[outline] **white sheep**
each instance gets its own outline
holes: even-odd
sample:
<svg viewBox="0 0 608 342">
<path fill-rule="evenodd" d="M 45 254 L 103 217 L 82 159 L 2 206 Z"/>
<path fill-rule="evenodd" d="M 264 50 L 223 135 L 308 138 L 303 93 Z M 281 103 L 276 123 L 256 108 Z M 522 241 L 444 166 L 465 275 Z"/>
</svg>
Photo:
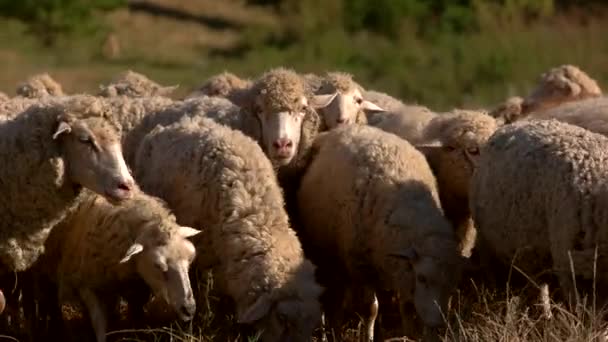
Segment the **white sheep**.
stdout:
<svg viewBox="0 0 608 342">
<path fill-rule="evenodd" d="M 314 143 L 311 163 L 304 175 L 297 195 L 300 221 L 302 225 L 299 235 L 311 248 L 314 263 L 318 260 L 319 272 L 331 278 L 327 290 L 327 300 L 338 303 L 325 306 L 330 326 L 338 330 L 343 327 L 332 308 L 341 309 L 345 288 L 363 287 L 365 295 L 356 299 L 369 310 L 363 315 L 367 339 L 372 340 L 378 305 L 374 292 L 385 288 L 399 293 L 402 307 L 411 301 L 427 327 L 435 327 L 443 324 L 448 297 L 458 280 L 462 258 L 458 253 L 456 237 L 450 224 L 443 215 L 435 178 L 423 154 L 406 141 L 376 128 L 363 125 L 348 125 L 321 134 Z M 396 258 L 391 255 L 396 254 L 402 258 Z"/>
<path fill-rule="evenodd" d="M 553 68 L 542 74 L 536 87 L 525 97 L 511 97 L 489 113 L 493 116 L 499 118 L 506 123 L 510 123 L 529 115 L 533 116 L 560 105 L 569 102 L 574 102 L 590 98 L 595 98 L 602 95 L 602 91 L 597 82 L 590 77 L 583 71 L 579 68 L 573 65 L 562 65 Z"/>
<path fill-rule="evenodd" d="M 34 105 L 10 121 L 0 122 L 0 165 L 0 186 L 0 273 L 24 271 L 32 265 L 44 250 L 44 243 L 51 230 L 71 210 L 79 203 L 82 188 L 87 188 L 106 197 L 115 204 L 131 197 L 134 182 L 123 159 L 116 125 L 103 115 L 82 105 L 77 97 L 62 105 Z"/>
<path fill-rule="evenodd" d="M 532 120 L 518 122 L 501 127 L 489 140 L 482 150 L 471 184 L 470 206 L 477 227 L 481 245 L 496 256 L 506 265 L 514 264 L 529 276 L 533 276 L 544 270 L 552 268 L 559 278 L 560 284 L 566 296 L 573 295 L 575 290 L 571 265 L 572 259 L 575 274 L 590 281 L 596 281 L 598 290 L 607 285 L 605 249 L 608 241 L 608 217 L 604 209 L 608 206 L 608 191 L 605 183 L 608 178 L 608 138 L 581 128 L 554 120 Z M 593 280 L 594 272 L 594 253 L 598 246 L 597 278 Z"/>
<path fill-rule="evenodd" d="M 595 97 L 573 102 L 565 103 L 542 112 L 533 114 L 522 120 L 549 119 L 554 119 L 584 128 L 590 131 L 608 136 L 608 97 Z"/>
<path fill-rule="evenodd" d="M 126 71 L 116 76 L 110 84 L 101 86 L 98 95 L 104 97 L 114 97 L 118 96 L 137 97 L 153 97 L 158 96 L 167 97 L 179 86 L 162 86 L 143 75 L 129 70 Z"/>
<path fill-rule="evenodd" d="M 248 79 L 243 79 L 230 72 L 225 71 L 221 73 L 208 78 L 207 80 L 187 97 L 188 98 L 204 96 L 221 97 L 228 99 L 237 105 L 241 104 L 243 99 L 241 98 L 246 92 L 253 82 Z"/>
<path fill-rule="evenodd" d="M 367 123 L 366 113 L 371 111 L 376 112 L 381 112 L 385 110 L 373 102 L 363 98 L 364 89 L 358 83 L 354 81 L 352 75 L 341 72 L 328 72 L 324 76 L 315 90 L 315 94 L 322 95 L 333 95 L 333 98 L 328 105 L 318 109 L 319 115 L 323 118 L 326 129 L 332 129 L 339 125 L 356 123 L 363 124 Z M 318 82 L 312 80 L 308 82 Z"/>
<path fill-rule="evenodd" d="M 469 258 L 475 245 L 476 233 L 469 209 L 469 184 L 479 157 L 479 152 L 498 127 L 497 121 L 483 111 L 457 110 L 439 115 L 429 122 L 423 131 L 424 142 L 415 146 L 424 153 L 437 179 L 442 206 L 445 212 L 445 216 L 451 221 L 458 235 L 461 253 Z"/>
<path fill-rule="evenodd" d="M 262 331 L 262 341 L 309 340 L 313 330 L 320 320 L 320 307 L 318 299 L 321 291 L 314 278 L 314 266 L 304 257 L 298 237 L 290 227 L 281 190 L 270 162 L 258 144 L 238 131 L 218 124 L 210 119 L 201 117 L 186 117 L 169 126 L 155 128 L 141 142 L 134 167 L 136 178 L 143 189 L 166 200 L 181 224 L 207 229 L 194 244 L 206 251 L 198 257 L 197 266 L 202 269 L 213 267 L 215 281 L 223 293 L 235 300 L 238 322 L 254 325 Z M 167 163 L 168 154 L 172 161 Z"/>
<path fill-rule="evenodd" d="M 61 96 L 65 95 L 62 88 L 60 84 L 53 79 L 48 73 L 43 73 L 32 76 L 25 81 L 18 85 L 16 92 L 18 96 L 29 98 L 42 98 L 48 96 Z"/>
<path fill-rule="evenodd" d="M 199 230 L 177 224 L 175 218 L 159 199 L 137 191 L 133 197 L 116 207 L 100 196 L 89 193 L 72 213 L 52 231 L 47 241 L 45 255 L 39 259 L 36 271 L 47 275 L 51 283 L 56 283 L 59 303 L 75 299 L 81 301 L 87 309 L 98 342 L 105 342 L 108 317 L 108 310 L 113 309 L 119 296 L 134 293 L 137 300 L 129 301 L 129 306 L 141 312 L 150 292 L 138 284 L 142 279 L 156 296 L 168 302 L 182 320 L 187 321 L 192 319 L 196 308 L 189 277 L 189 267 L 195 256 L 195 246 L 186 239 L 198 234 Z M 37 319 L 35 313 L 30 313 L 32 319 Z M 48 289 L 38 295 L 44 296 Z"/>
</svg>

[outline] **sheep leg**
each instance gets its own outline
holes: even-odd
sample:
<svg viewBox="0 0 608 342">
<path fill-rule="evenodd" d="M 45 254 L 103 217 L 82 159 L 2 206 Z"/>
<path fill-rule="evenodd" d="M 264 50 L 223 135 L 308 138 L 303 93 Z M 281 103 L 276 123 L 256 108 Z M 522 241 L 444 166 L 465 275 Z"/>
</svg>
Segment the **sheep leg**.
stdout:
<svg viewBox="0 0 608 342">
<path fill-rule="evenodd" d="M 360 299 L 363 304 L 363 309 L 361 313 L 360 313 L 364 319 L 364 325 L 365 329 L 364 333 L 361 337 L 363 342 L 374 342 L 374 334 L 375 322 L 378 315 L 379 309 L 379 303 L 374 290 L 366 287 L 361 290 L 361 295 Z"/>
<path fill-rule="evenodd" d="M 107 320 L 105 311 L 102 305 L 97 296 L 94 292 L 89 289 L 81 289 L 79 292 L 80 296 L 84 303 L 88 311 L 95 334 L 97 342 L 106 342 L 106 334 Z"/>
</svg>

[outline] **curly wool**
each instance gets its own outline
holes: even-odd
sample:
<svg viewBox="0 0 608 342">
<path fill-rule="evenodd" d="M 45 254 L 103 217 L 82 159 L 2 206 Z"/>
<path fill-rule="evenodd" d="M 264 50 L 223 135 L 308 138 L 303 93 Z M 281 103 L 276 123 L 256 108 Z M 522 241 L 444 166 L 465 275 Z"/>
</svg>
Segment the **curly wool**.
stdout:
<svg viewBox="0 0 608 342">
<path fill-rule="evenodd" d="M 439 115 L 430 122 L 424 131 L 426 141 L 431 142 L 436 141 L 440 142 L 441 147 L 425 146 L 420 148 L 424 153 L 436 176 L 439 187 L 441 200 L 446 216 L 453 224 L 459 237 L 462 254 L 467 257 L 471 255 L 475 242 L 476 231 L 472 221 L 468 205 L 469 195 L 469 184 L 474 172 L 475 166 L 470 158 L 475 158 L 491 136 L 498 127 L 496 120 L 483 112 L 463 110 L 456 110 L 452 112 Z"/>
<path fill-rule="evenodd" d="M 323 78 L 321 85 L 316 93 L 319 94 L 331 94 L 335 92 L 346 92 L 351 91 L 357 89 L 363 92 L 363 88 L 357 83 L 353 80 L 353 76 L 350 74 L 342 72 L 328 72 Z"/>
<path fill-rule="evenodd" d="M 41 73 L 43 74 L 38 74 L 31 77 L 26 81 L 22 83 L 18 86 L 16 91 L 17 95 L 28 98 L 39 98 L 47 96 L 61 96 L 65 95 L 62 88 L 60 84 L 53 79 L 51 77 L 48 73 Z"/>
<path fill-rule="evenodd" d="M 523 110 L 522 106 L 524 99 L 518 96 L 514 96 L 509 98 L 504 102 L 499 105 L 490 112 L 489 115 L 497 119 L 502 120 L 503 123 L 508 124 L 514 122 L 520 118 L 523 114 Z"/>
<path fill-rule="evenodd" d="M 536 119 L 555 119 L 559 121 L 564 122 L 581 127 L 593 132 L 608 136 L 608 97 L 600 97 L 598 98 L 591 98 L 564 104 L 533 115 L 525 119 L 533 120 Z"/>
<path fill-rule="evenodd" d="M 251 81 L 246 79 L 242 79 L 230 72 L 225 71 L 222 73 L 211 77 L 202 85 L 197 89 L 198 95 L 228 97 L 234 90 L 247 88 L 251 85 Z"/>
<path fill-rule="evenodd" d="M 223 292 L 233 298 L 237 307 L 240 314 L 264 294 L 270 294 L 274 301 L 290 300 L 299 303 L 299 315 L 308 315 L 317 310 L 320 289 L 314 280 L 314 266 L 305 259 L 298 238 L 289 226 L 289 219 L 285 211 L 282 193 L 270 162 L 258 144 L 240 132 L 218 124 L 210 119 L 199 117 L 184 117 L 178 122 L 169 126 L 158 126 L 144 138 L 139 149 L 135 165 L 136 178 L 143 189 L 166 200 L 174 211 L 180 223 L 207 229 L 202 237 L 194 239 L 198 245 L 209 252 L 198 257 L 199 267 L 204 268 L 214 265 L 214 273 Z M 166 163 L 166 155 L 172 155 L 172 163 Z"/>
<path fill-rule="evenodd" d="M 546 109 L 567 101 L 573 101 L 593 97 L 597 97 L 602 95 L 602 91 L 596 81 L 579 68 L 573 65 L 562 65 L 542 74 L 538 85 L 525 99 L 522 105 L 524 113 L 529 113 Z"/>
<path fill-rule="evenodd" d="M 251 95 L 259 100 L 264 109 L 275 112 L 286 111 L 297 111 L 301 110 L 301 104 L 300 100 L 303 95 L 310 99 L 311 94 L 298 74 L 290 69 L 280 67 L 271 70 L 265 73 L 256 80 L 254 82 L 251 87 Z"/>
<path fill-rule="evenodd" d="M 127 265 L 119 265 L 120 260 L 132 244 L 145 232 L 147 241 L 152 241 L 156 244 L 162 244 L 176 236 L 178 227 L 175 217 L 168 209 L 163 201 L 139 191 L 136 192 L 134 197 L 118 206 L 108 203 L 103 197 L 87 191 L 78 207 L 66 219 L 53 229 L 47 241 L 45 254 L 37 265 L 59 285 L 60 298 L 65 300 L 75 295 L 80 288 L 99 289 L 117 288 L 134 277 L 135 268 Z"/>
<path fill-rule="evenodd" d="M 0 258 L 4 267 L 12 271 L 23 271 L 33 264 L 43 250 L 44 241 L 53 227 L 64 218 L 66 214 L 74 208 L 79 200 L 80 188 L 75 186 L 67 179 L 65 167 L 57 142 L 51 138 L 59 120 L 68 122 L 93 117 L 101 118 L 99 124 L 111 135 L 118 135 L 118 126 L 102 113 L 87 107 L 86 96 L 72 98 L 64 103 L 50 103 L 33 105 L 13 119 L 0 125 L 0 163 L 11 167 L 0 168 L 0 183 L 2 190 L 0 198 Z"/>
<path fill-rule="evenodd" d="M 554 120 L 530 120 L 503 126 L 493 135 L 484 148 L 471 184 L 471 209 L 481 237 L 491 251 L 506 265 L 515 264 L 527 274 L 532 275 L 552 267 L 559 274 L 562 285 L 566 285 L 572 276 L 568 251 L 572 252 L 575 272 L 591 280 L 594 261 L 591 257 L 584 264 L 579 257 L 585 254 L 593 256 L 595 244 L 599 244 L 599 256 L 597 272 L 598 290 L 606 284 L 606 269 L 608 262 L 605 257 L 608 240 L 608 216 L 604 210 L 608 205 L 608 138 L 581 128 Z"/>
<path fill-rule="evenodd" d="M 129 70 L 120 74 L 109 84 L 104 86 L 100 86 L 100 90 L 97 96 L 108 97 L 124 96 L 131 97 L 143 97 L 164 96 L 168 96 L 179 86 L 162 86 L 141 74 Z"/>
</svg>

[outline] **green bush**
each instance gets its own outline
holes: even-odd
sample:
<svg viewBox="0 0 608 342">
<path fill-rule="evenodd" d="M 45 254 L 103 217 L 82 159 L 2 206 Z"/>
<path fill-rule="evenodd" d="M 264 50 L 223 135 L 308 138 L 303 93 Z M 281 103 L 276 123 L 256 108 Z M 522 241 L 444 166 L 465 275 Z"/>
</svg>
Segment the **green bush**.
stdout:
<svg viewBox="0 0 608 342">
<path fill-rule="evenodd" d="M 89 32 L 97 27 L 99 23 L 93 18 L 94 11 L 105 11 L 126 5 L 126 0 L 21 0 L 17 1 L 13 0 L 0 0 L 0 15 L 10 18 L 14 18 L 26 23 L 30 31 L 40 37 L 47 44 L 52 44 L 59 34 L 79 32 Z"/>
</svg>

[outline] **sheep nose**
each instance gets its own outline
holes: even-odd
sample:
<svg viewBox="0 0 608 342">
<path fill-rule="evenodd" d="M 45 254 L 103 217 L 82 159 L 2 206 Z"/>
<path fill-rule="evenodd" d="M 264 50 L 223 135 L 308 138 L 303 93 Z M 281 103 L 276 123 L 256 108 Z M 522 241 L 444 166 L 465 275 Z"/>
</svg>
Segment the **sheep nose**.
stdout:
<svg viewBox="0 0 608 342">
<path fill-rule="evenodd" d="M 196 308 L 196 306 L 193 301 L 192 303 L 185 304 L 180 307 L 179 311 L 179 315 L 180 315 L 182 320 L 187 321 L 191 320 L 193 318 Z"/>
<path fill-rule="evenodd" d="M 291 140 L 287 138 L 281 138 L 273 142 L 273 147 L 276 149 L 282 149 L 291 147 L 293 144 Z"/>
</svg>

